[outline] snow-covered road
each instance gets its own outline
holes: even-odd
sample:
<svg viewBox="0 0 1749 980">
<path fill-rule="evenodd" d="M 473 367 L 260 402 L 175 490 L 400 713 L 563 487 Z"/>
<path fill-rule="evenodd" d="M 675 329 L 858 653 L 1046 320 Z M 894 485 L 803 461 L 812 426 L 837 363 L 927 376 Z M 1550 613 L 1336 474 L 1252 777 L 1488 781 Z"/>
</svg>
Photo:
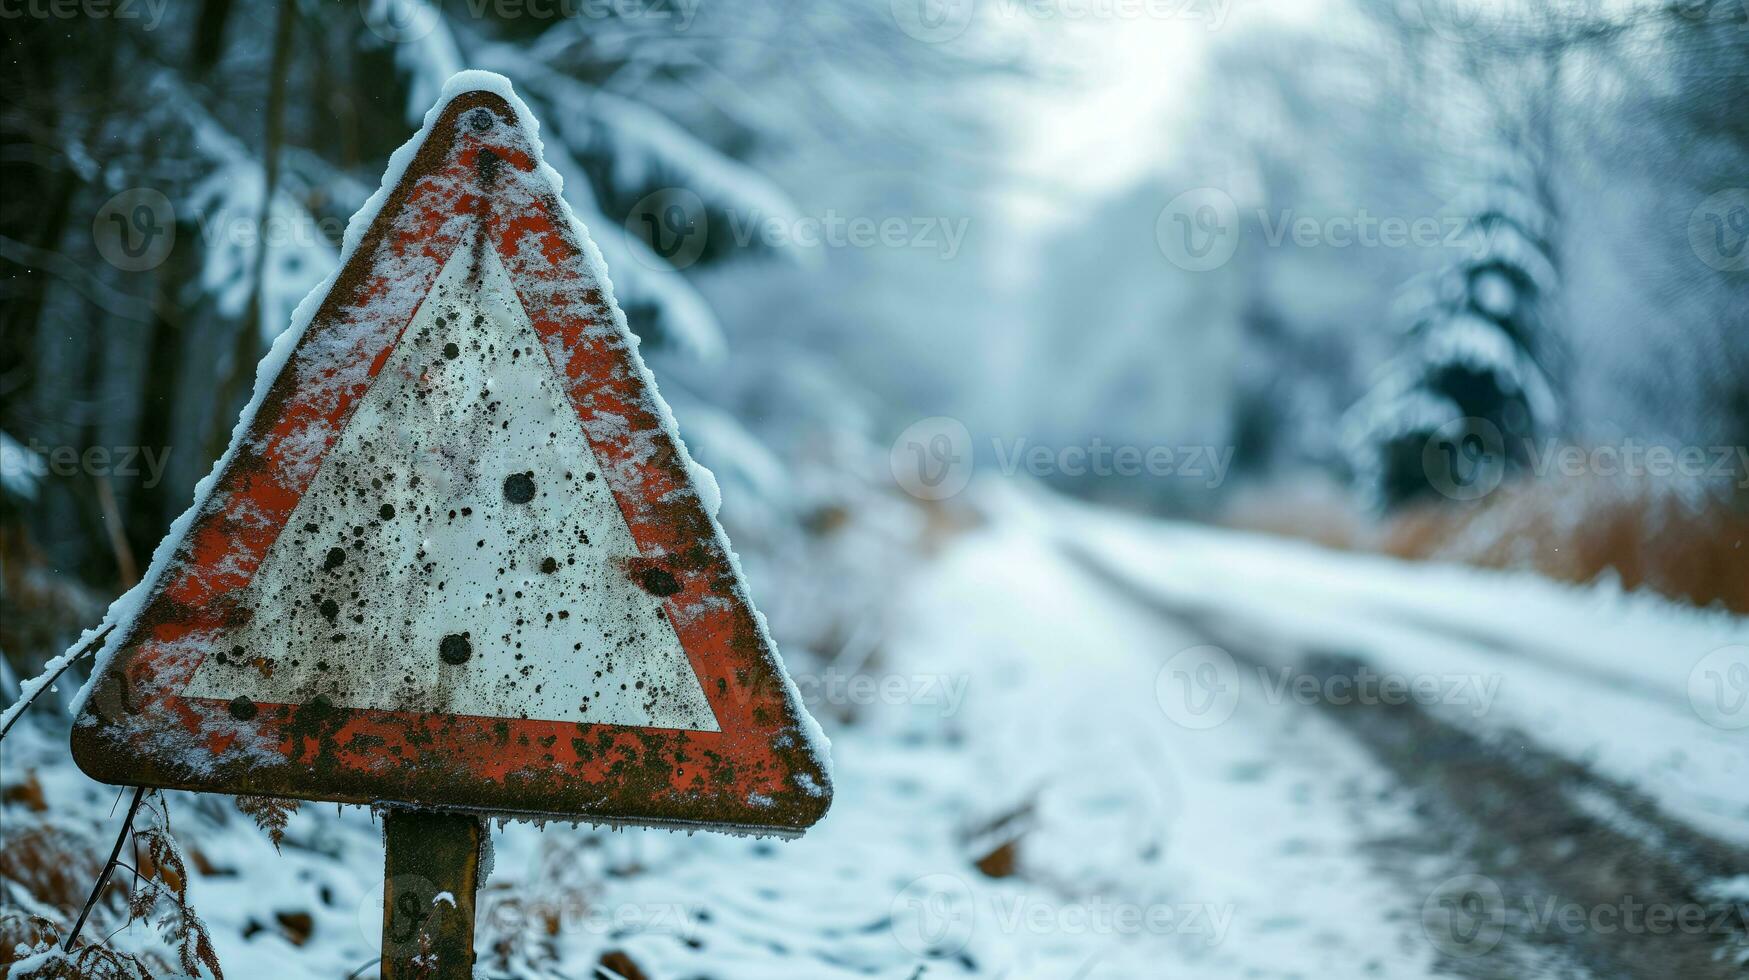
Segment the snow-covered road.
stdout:
<svg viewBox="0 0 1749 980">
<path fill-rule="evenodd" d="M 1189 692 L 1239 683 L 1238 704 L 1255 695 L 1336 721 L 1346 744 L 1363 746 L 1375 772 L 1414 800 L 1415 828 L 1401 839 L 1373 839 L 1353 855 L 1403 886 L 1397 912 L 1419 917 L 1438 972 L 1467 976 L 1739 976 L 1749 956 L 1749 668 L 1749 623 L 1722 613 L 1694 611 L 1604 586 L 1577 588 L 1538 579 L 1351 555 L 1234 532 L 1131 520 L 1074 509 L 1051 524 L 1061 545 L 1085 571 L 1171 622 L 1191 629 L 1203 645 L 1172 656 L 1204 677 Z M 1196 726 L 1206 720 L 1185 714 L 1179 688 L 1160 687 L 1162 710 Z"/>
</svg>

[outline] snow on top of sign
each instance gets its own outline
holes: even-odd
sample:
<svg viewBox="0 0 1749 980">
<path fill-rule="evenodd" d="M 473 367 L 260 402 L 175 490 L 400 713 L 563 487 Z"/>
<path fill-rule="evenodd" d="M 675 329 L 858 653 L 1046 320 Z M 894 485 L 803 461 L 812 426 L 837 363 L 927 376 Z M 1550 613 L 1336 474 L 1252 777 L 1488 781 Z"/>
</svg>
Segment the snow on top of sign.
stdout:
<svg viewBox="0 0 1749 980">
<path fill-rule="evenodd" d="M 82 648 L 76 645 L 47 662 L 38 674 L 19 685 L 19 694 L 12 703 L 0 711 L 0 732 L 9 729 L 17 716 L 29 706 L 43 689 L 51 684 L 79 655 Z"/>
<path fill-rule="evenodd" d="M 600 250 L 563 199 L 563 177 L 545 162 L 538 122 L 503 75 L 468 69 L 452 76 L 423 120 L 422 128 L 392 154 L 378 189 L 348 222 L 337 267 L 295 308 L 289 329 L 281 332 L 259 364 L 252 396 L 240 414 L 225 452 L 196 487 L 190 507 L 176 519 L 154 551 L 149 568 L 138 584 L 113 602 L 101 623 L 83 633 L 65 656 L 89 646 L 106 628 L 114 627 L 96 651 L 90 678 L 102 676 L 114 654 L 128 640 L 145 602 L 164 579 L 196 518 L 207 508 L 218 478 L 237 454 L 275 379 L 279 376 L 339 276 L 353 258 L 367 232 L 451 101 L 467 93 L 487 92 L 502 98 L 510 107 L 537 163 L 534 179 L 550 184 L 576 240 L 584 247 L 584 263 L 612 316 L 612 329 L 626 339 L 631 365 L 651 394 L 661 426 L 693 478 L 717 542 L 738 581 L 745 582 L 740 563 L 714 516 L 719 498 L 714 477 L 691 457 L 654 379 L 637 352 L 637 337 L 631 333 L 618 303 Z M 830 779 L 829 740 L 802 706 L 801 696 L 786 671 L 778 670 L 788 702 L 796 706 L 797 723 L 809 753 Z M 376 303 L 407 308 L 423 299 L 390 289 Z M 776 650 L 763 616 L 754 609 L 754 618 L 763 648 Z M 88 680 L 69 707 L 79 715 L 95 684 Z M 330 343 L 324 352 L 336 357 L 356 357 L 348 343 Z M 373 329 L 370 316 L 354 318 L 360 330 Z M 810 782 L 801 789 L 818 796 L 826 790 Z"/>
</svg>

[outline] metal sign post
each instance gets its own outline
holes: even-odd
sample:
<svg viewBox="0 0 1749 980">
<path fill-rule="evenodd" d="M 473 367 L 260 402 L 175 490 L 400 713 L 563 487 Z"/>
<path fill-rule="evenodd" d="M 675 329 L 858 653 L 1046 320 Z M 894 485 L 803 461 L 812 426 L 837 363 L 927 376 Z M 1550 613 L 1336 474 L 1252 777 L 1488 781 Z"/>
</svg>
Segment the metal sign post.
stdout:
<svg viewBox="0 0 1749 980">
<path fill-rule="evenodd" d="M 471 980 L 474 957 L 473 942 L 480 849 L 484 832 L 482 821 L 474 816 L 394 808 L 384 811 L 385 867 L 381 980 Z"/>
</svg>

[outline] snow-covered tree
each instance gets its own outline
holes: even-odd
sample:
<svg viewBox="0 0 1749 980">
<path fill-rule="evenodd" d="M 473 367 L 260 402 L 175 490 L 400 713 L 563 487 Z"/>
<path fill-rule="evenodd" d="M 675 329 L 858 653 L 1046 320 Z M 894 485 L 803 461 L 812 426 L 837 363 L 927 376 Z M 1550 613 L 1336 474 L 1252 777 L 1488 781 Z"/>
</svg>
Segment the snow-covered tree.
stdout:
<svg viewBox="0 0 1749 980">
<path fill-rule="evenodd" d="M 143 446 L 169 456 L 160 480 L 53 476 L 28 515 L 40 542 L 60 567 L 105 584 L 120 578 L 113 539 L 145 554 L 225 443 L 261 356 L 300 299 L 333 268 L 344 223 L 376 185 L 388 153 L 412 132 L 445 78 L 464 66 L 506 73 L 541 120 L 547 159 L 565 179 L 565 195 L 606 257 L 618 296 L 673 400 L 707 421 L 683 426 L 701 457 L 719 465 L 731 453 L 743 460 L 771 434 L 752 433 L 712 380 L 731 370 L 729 332 L 696 283 L 719 266 L 785 259 L 786 251 L 732 232 L 750 221 L 794 218 L 797 204 L 768 174 L 772 162 L 801 142 L 837 140 L 846 129 L 893 119 L 954 62 L 925 44 L 892 45 L 897 32 L 883 3 L 828 10 L 786 0 L 729 8 L 655 5 L 583 8 L 370 0 L 336 9 L 302 0 L 208 0 L 162 7 L 161 20 L 8 18 L 0 27 L 13 57 L 0 70 L 1 180 L 37 190 L 0 202 L 0 255 L 13 293 L 1 314 L 0 349 L 12 378 L 0 388 L 0 427 L 22 442 L 52 447 Z M 136 267 L 112 260 L 118 234 L 126 247 L 165 244 Z M 809 389 L 819 398 L 842 399 L 855 385 L 844 378 Z M 786 452 L 768 445 L 755 471 Z M 799 527 L 798 508 L 780 507 L 782 520 Z M 709 366 L 683 378 L 678 366 Z"/>
<path fill-rule="evenodd" d="M 1535 168 L 1521 155 L 1505 154 L 1495 176 L 1454 202 L 1453 212 L 1463 220 L 1468 244 L 1460 259 L 1413 282 L 1401 297 L 1406 329 L 1398 353 L 1382 367 L 1375 387 L 1349 412 L 1344 424 L 1344 442 L 1355 477 L 1375 503 L 1388 508 L 1434 494 L 1464 499 L 1527 463 L 1534 441 L 1555 431 L 1560 421 L 1556 366 L 1560 363 L 1554 331 L 1548 326 L 1547 299 L 1558 287 L 1558 274 L 1549 239 L 1554 218 Z"/>
</svg>

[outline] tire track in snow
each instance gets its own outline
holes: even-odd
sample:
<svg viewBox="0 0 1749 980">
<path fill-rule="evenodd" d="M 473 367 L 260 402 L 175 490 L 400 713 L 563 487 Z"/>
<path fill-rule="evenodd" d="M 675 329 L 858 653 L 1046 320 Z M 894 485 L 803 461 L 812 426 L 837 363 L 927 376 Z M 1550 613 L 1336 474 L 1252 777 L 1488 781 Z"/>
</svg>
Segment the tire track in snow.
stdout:
<svg viewBox="0 0 1749 980">
<path fill-rule="evenodd" d="M 1538 975 L 1613 977 L 1740 977 L 1749 940 L 1745 927 L 1749 909 L 1708 896 L 1707 881 L 1749 869 L 1749 852 L 1672 819 L 1647 794 L 1601 776 L 1582 762 L 1544 750 L 1516 730 L 1471 731 L 1414 703 L 1341 705 L 1319 700 L 1314 711 L 1333 720 L 1421 801 L 1422 835 L 1377 841 L 1372 857 L 1415 898 L 1405 909 L 1420 914 L 1442 898 L 1441 885 L 1459 876 L 1484 875 L 1479 920 L 1498 921 L 1498 942 L 1444 943 L 1438 967 L 1452 975 L 1490 980 Z M 1072 562 L 1108 588 L 1258 669 L 1280 668 L 1285 660 L 1310 677 L 1354 679 L 1368 660 L 1361 652 L 1307 649 L 1293 636 L 1273 635 L 1266 624 L 1240 621 L 1207 606 L 1173 602 L 1137 583 L 1084 548 L 1067 547 Z M 1567 928 L 1560 917 L 1571 906 L 1591 919 L 1601 910 L 1622 923 L 1635 905 L 1704 910 L 1704 928 L 1653 933 L 1650 927 Z"/>
<path fill-rule="evenodd" d="M 1087 967 L 1090 978 L 1156 976 L 1278 978 L 1429 975 L 1433 959 L 1417 923 L 1380 912 L 1398 890 L 1360 855 L 1366 840 L 1413 826 L 1407 794 L 1389 794 L 1389 781 L 1362 749 L 1346 743 L 1330 720 L 1247 698 L 1218 730 L 1181 729 L 1161 709 L 1155 691 L 1161 652 L 1193 640 L 1067 562 L 1047 535 L 1008 525 L 964 537 L 915 584 L 896 620 L 909 625 L 890 641 L 883 669 L 939 671 L 976 678 L 961 710 L 951 718 L 964 771 L 954 775 L 970 808 L 953 821 L 980 822 L 1030 800 L 1028 827 L 1018 839 L 1019 873 L 1004 879 L 985 879 L 963 863 L 926 869 L 959 874 L 980 905 L 974 953 L 983 976 L 1065 976 Z M 984 913 L 988 895 L 999 913 L 1024 896 L 1027 910 L 1113 906 L 1212 909 L 1164 929 L 1145 928 L 1105 934 L 1005 927 Z M 1224 924 L 1218 936 L 1199 929 L 1217 912 Z M 1090 966 L 1082 953 L 1102 953 Z"/>
</svg>

